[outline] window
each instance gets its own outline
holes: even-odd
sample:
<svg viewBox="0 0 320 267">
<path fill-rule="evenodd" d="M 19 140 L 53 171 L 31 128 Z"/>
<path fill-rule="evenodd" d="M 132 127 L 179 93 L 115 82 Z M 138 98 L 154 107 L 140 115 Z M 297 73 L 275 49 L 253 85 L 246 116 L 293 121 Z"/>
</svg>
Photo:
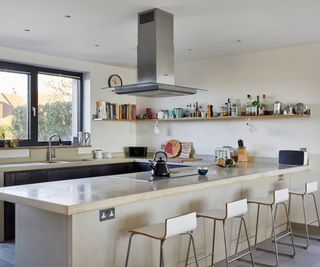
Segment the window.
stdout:
<svg viewBox="0 0 320 267">
<path fill-rule="evenodd" d="M 81 130 L 82 114 L 81 95 L 82 97 L 82 74 L 59 70 L 42 68 L 31 66 L 4 62 L 0 62 L 0 140 L 4 140 L 19 139 L 21 145 L 46 145 L 49 136 L 56 133 L 60 135 L 64 144 L 70 144 L 73 137 L 77 137 L 77 132 Z"/>
</svg>

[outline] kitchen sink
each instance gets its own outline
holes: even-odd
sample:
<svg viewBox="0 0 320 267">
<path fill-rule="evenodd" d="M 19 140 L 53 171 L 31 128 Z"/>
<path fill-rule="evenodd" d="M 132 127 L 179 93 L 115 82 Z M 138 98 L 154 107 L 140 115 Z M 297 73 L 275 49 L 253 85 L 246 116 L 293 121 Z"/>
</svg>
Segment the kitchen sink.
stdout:
<svg viewBox="0 0 320 267">
<path fill-rule="evenodd" d="M 70 163 L 67 161 L 55 161 L 51 163 L 47 162 L 30 162 L 14 163 L 10 163 L 0 164 L 0 168 L 20 167 L 37 166 L 41 166 L 53 164 L 57 164 Z"/>
</svg>

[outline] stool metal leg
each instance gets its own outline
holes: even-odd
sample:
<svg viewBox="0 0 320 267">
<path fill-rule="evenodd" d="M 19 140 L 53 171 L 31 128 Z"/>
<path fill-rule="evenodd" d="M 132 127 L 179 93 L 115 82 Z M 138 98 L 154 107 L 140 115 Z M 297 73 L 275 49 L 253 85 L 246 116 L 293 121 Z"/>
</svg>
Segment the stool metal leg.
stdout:
<svg viewBox="0 0 320 267">
<path fill-rule="evenodd" d="M 242 221 L 243 217 L 241 215 L 240 219 L 240 223 L 237 239 L 235 251 L 235 254 L 239 253 L 238 252 L 238 248 L 240 237 L 242 225 L 243 219 Z"/>
<path fill-rule="evenodd" d="M 226 266 L 229 267 L 228 253 L 227 248 L 226 232 L 225 229 L 225 221 L 223 221 L 223 232 L 224 242 L 225 252 L 225 256 Z"/>
<path fill-rule="evenodd" d="M 316 194 L 312 193 L 311 194 L 313 198 L 316 212 L 317 220 L 319 228 L 320 228 L 320 222 L 318 209 L 316 200 L 315 195 Z"/>
<path fill-rule="evenodd" d="M 286 215 L 289 226 L 289 229 L 291 240 L 293 252 L 292 258 L 293 257 L 296 255 L 295 245 L 294 242 L 292 229 L 290 219 L 288 210 L 286 204 L 284 202 L 282 203 L 284 206 Z"/>
<path fill-rule="evenodd" d="M 276 227 L 276 220 L 278 208 L 279 203 L 278 202 L 275 206 L 275 208 L 274 215 L 271 215 L 275 217 L 273 217 L 274 219 L 274 223 Z M 271 238 L 274 243 L 273 237 L 276 236 L 276 232 L 275 234 L 272 228 Z"/>
<path fill-rule="evenodd" d="M 192 240 L 191 242 L 191 238 L 189 238 L 188 246 L 186 259 L 185 266 L 186 267 L 188 265 L 189 257 L 190 249 Z"/>
<path fill-rule="evenodd" d="M 307 244 L 305 248 L 307 249 L 309 246 L 309 236 L 308 225 L 306 215 L 305 203 L 305 199 L 303 195 L 301 197 L 302 200 L 303 212 L 305 226 L 306 240 Z"/>
<path fill-rule="evenodd" d="M 288 210 L 288 214 L 290 218 L 291 215 L 291 196 L 293 195 L 289 194 L 289 199 Z M 289 220 L 287 223 L 287 231 L 289 231 Z"/>
<path fill-rule="evenodd" d="M 198 261 L 196 252 L 194 240 L 193 235 L 192 233 L 188 234 L 190 235 L 190 238 L 193 248 L 194 255 L 195 259 L 196 267 L 198 267 Z"/>
<path fill-rule="evenodd" d="M 216 224 L 216 220 L 214 220 L 213 225 L 213 235 L 212 246 L 212 250 L 211 254 L 212 252 L 211 259 L 211 266 L 215 265 L 214 264 L 214 256 L 215 244 L 215 240 Z"/>
<path fill-rule="evenodd" d="M 276 235 L 275 222 L 273 214 L 273 208 L 271 204 L 270 208 L 271 212 L 272 226 L 273 235 L 275 246 L 276 263 L 275 267 L 276 265 L 277 267 L 279 263 L 278 248 L 277 240 Z"/>
<path fill-rule="evenodd" d="M 164 267 L 163 252 L 163 245 L 165 240 L 161 240 L 160 243 L 160 266 L 159 264 L 160 267 Z"/>
<path fill-rule="evenodd" d="M 126 267 L 128 266 L 129 257 L 131 246 L 132 239 L 134 234 L 132 233 L 131 233 L 128 244 L 127 252 L 125 266 Z"/>
<path fill-rule="evenodd" d="M 198 260 L 196 252 L 195 245 L 194 241 L 193 234 L 191 231 L 190 233 L 186 233 L 183 235 L 189 235 L 189 240 L 188 247 L 187 256 L 185 264 L 185 267 L 189 265 L 190 264 L 194 263 L 196 264 L 196 267 L 198 267 Z M 190 263 L 189 262 L 189 256 L 191 244 L 192 244 L 194 256 L 194 261 L 193 261 Z"/>
<path fill-rule="evenodd" d="M 250 256 L 252 267 L 254 267 L 254 263 L 251 249 L 249 238 L 247 228 L 246 223 L 243 217 L 241 215 L 241 222 L 243 222 L 245 232 L 248 246 L 248 249 L 250 253 Z"/>
<path fill-rule="evenodd" d="M 258 230 L 259 219 L 260 209 L 260 204 L 258 204 L 257 215 L 256 222 L 255 237 L 255 250 L 257 246 Z"/>
</svg>

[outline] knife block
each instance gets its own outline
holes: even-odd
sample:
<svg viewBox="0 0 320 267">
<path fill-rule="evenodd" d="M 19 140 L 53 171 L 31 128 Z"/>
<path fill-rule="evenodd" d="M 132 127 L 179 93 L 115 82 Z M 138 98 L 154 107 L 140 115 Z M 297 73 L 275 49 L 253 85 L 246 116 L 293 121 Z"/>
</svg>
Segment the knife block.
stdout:
<svg viewBox="0 0 320 267">
<path fill-rule="evenodd" d="M 241 149 L 240 146 L 237 150 L 238 156 L 238 162 L 248 162 L 248 157 L 246 147 L 242 147 Z"/>
</svg>

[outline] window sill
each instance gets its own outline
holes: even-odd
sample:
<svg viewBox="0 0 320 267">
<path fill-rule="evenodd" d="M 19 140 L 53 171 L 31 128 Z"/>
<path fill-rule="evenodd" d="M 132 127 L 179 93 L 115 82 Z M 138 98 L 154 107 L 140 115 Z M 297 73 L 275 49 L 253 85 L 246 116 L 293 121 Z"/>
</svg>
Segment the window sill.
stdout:
<svg viewBox="0 0 320 267">
<path fill-rule="evenodd" d="M 4 147 L 0 147 L 0 150 L 11 150 L 28 149 L 47 149 L 48 146 L 22 146 L 20 147 L 12 148 Z M 58 146 L 60 145 L 55 145 L 52 147 L 59 148 L 78 148 L 87 147 L 91 147 L 91 145 L 85 146 L 80 146 L 66 145 Z"/>
</svg>

